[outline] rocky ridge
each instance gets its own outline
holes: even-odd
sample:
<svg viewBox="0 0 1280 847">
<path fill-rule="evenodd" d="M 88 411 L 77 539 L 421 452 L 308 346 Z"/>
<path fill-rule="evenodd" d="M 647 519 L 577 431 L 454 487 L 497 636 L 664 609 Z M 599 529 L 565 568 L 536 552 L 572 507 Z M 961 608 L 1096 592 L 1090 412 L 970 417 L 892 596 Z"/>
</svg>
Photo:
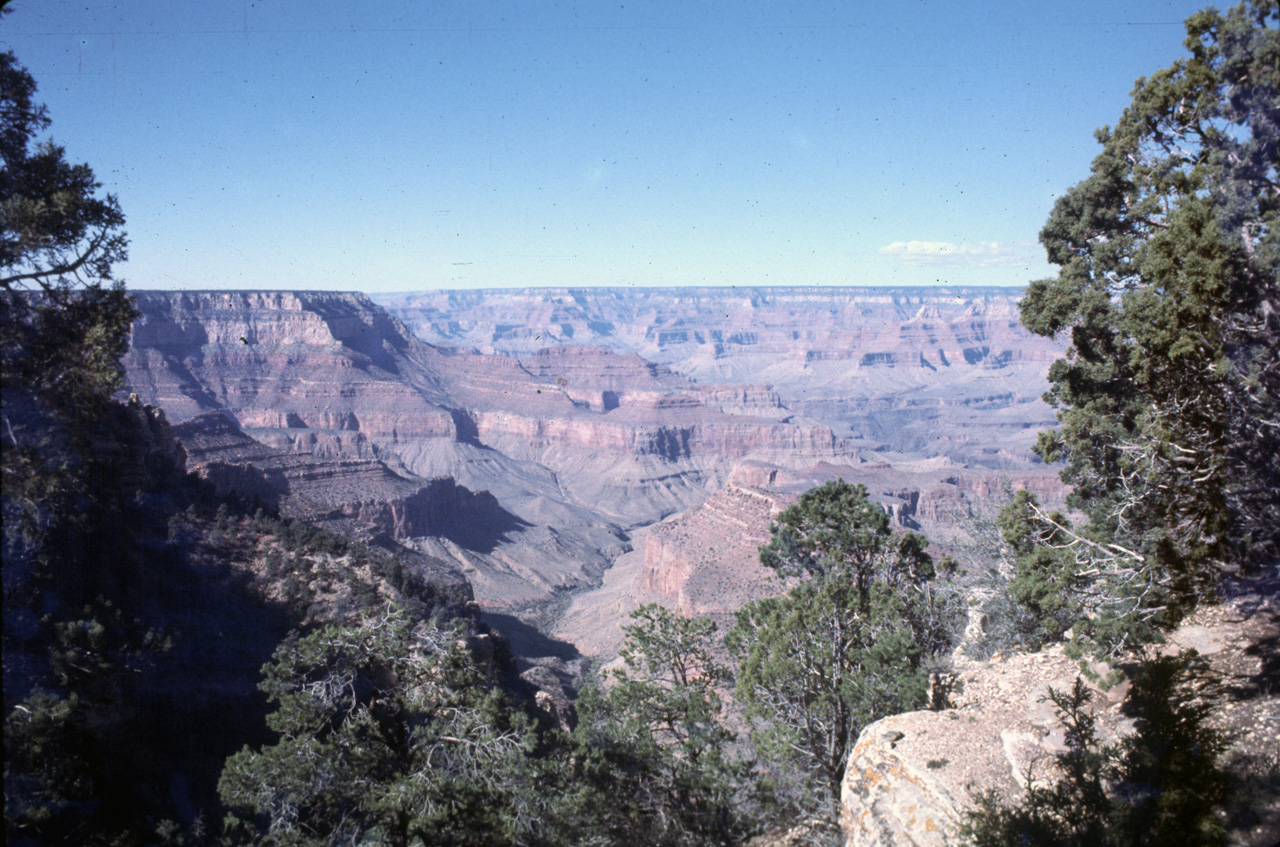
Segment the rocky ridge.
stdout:
<svg viewBox="0 0 1280 847">
<path fill-rule="evenodd" d="M 780 586 L 773 573 L 759 564 L 757 550 L 770 539 L 769 527 L 773 517 L 795 499 L 731 482 L 699 506 L 651 527 L 645 538 L 643 567 L 640 578 L 643 589 L 669 599 L 683 616 L 730 613 L 752 601 L 778 593 Z"/>
<path fill-rule="evenodd" d="M 471 492 L 448 478 L 416 481 L 397 474 L 376 458 L 342 458 L 343 450 L 327 457 L 323 451 L 292 451 L 273 448 L 251 438 L 223 411 L 205 413 L 172 427 L 173 434 L 185 447 L 189 469 L 213 484 L 220 493 L 232 492 L 252 497 L 280 511 L 283 516 L 303 519 L 320 525 L 353 520 L 397 542 L 424 535 L 450 535 L 476 516 L 495 515 L 501 510 L 489 492 Z"/>
</svg>

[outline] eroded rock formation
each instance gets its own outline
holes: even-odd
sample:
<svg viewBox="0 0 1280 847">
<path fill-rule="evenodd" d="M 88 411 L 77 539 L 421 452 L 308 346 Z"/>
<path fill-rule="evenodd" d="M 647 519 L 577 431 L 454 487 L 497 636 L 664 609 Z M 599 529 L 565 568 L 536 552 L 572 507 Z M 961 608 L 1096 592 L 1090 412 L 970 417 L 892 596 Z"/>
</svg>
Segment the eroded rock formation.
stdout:
<svg viewBox="0 0 1280 847">
<path fill-rule="evenodd" d="M 223 411 L 207 412 L 171 428 L 186 450 L 189 468 L 213 484 L 217 490 L 250 496 L 280 510 L 283 515 L 320 523 L 351 519 L 399 542 L 416 536 L 462 534 L 473 520 L 494 519 L 502 510 L 489 492 L 472 492 L 456 484 L 453 479 L 411 480 L 398 475 L 377 459 L 349 459 L 317 453 L 274 449 L 251 438 Z"/>
<path fill-rule="evenodd" d="M 827 425 L 864 447 L 944 453 L 964 462 L 1024 462 L 1036 429 L 1052 422 L 1052 413 L 1041 400 L 1046 369 L 1063 351 L 1055 342 L 1028 333 L 1019 325 L 1016 290 L 992 288 L 932 289 L 753 287 L 749 288 L 575 289 L 439 291 L 377 296 L 376 300 L 426 340 L 527 357 L 552 344 L 601 346 L 661 364 L 703 386 L 756 385 L 761 393 L 744 404 L 736 391 L 722 397 L 710 391 L 706 402 L 767 417 L 777 412 L 769 394 L 791 415 Z"/>
<path fill-rule="evenodd" d="M 773 573 L 759 564 L 757 548 L 768 542 L 770 521 L 795 498 L 731 482 L 694 509 L 652 527 L 646 535 L 641 580 L 644 589 L 672 600 L 682 615 L 728 614 L 755 599 L 778 593 L 780 585 Z"/>
<path fill-rule="evenodd" d="M 231 458 L 206 455 L 201 471 L 220 484 L 273 501 L 286 492 L 288 506 L 327 517 L 360 520 L 454 562 L 475 581 L 481 601 L 500 605 L 532 602 L 597 580 L 630 530 L 698 504 L 721 485 L 737 460 L 757 457 L 782 464 L 853 455 L 853 450 L 824 423 L 787 421 L 780 400 L 767 389 L 718 387 L 710 391 L 663 366 L 601 348 L 555 346 L 521 359 L 426 344 L 362 295 L 318 292 L 137 292 L 138 318 L 126 364 L 130 389 L 183 422 L 209 411 L 223 411 L 250 437 L 282 454 Z M 442 531 L 438 512 L 461 490 L 494 502 L 453 503 L 466 525 Z"/>
<path fill-rule="evenodd" d="M 1036 654 L 1020 654 L 979 662 L 962 661 L 950 708 L 939 711 L 918 711 L 885 718 L 864 728 L 851 753 L 842 792 L 841 821 L 849 847 L 941 847 L 955 836 L 975 795 L 992 789 L 1008 800 L 1020 799 L 1029 780 L 1056 779 L 1054 755 L 1066 750 L 1065 738 L 1052 703 L 1045 700 L 1049 687 L 1066 693 L 1081 670 L 1057 646 Z M 1172 634 L 1167 650 L 1195 648 L 1223 675 L 1228 694 L 1214 715 L 1215 724 L 1234 733 L 1233 752 L 1251 755 L 1276 748 L 1276 726 L 1280 719 L 1280 691 L 1274 687 L 1276 639 L 1280 637 L 1280 572 L 1250 583 L 1236 583 L 1225 605 L 1205 607 Z M 1122 683 L 1105 692 L 1094 686 L 1093 709 L 1103 741 L 1113 741 L 1133 731 L 1132 721 L 1120 712 L 1129 685 Z M 1261 819 L 1232 834 L 1232 844 L 1270 845 L 1280 833 L 1280 799 L 1256 809 Z"/>
</svg>

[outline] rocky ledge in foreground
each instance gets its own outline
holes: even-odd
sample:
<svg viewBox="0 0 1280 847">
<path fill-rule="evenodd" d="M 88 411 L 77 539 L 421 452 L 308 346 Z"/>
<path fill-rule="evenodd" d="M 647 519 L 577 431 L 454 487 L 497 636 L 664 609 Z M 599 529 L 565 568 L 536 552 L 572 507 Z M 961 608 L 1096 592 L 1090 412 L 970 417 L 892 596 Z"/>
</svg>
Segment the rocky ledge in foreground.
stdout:
<svg viewBox="0 0 1280 847">
<path fill-rule="evenodd" d="M 958 661 L 959 674 L 949 709 L 898 714 L 865 726 L 851 753 L 842 790 L 841 825 L 845 831 L 846 847 L 940 847 L 954 842 L 965 812 L 977 795 L 993 789 L 1012 802 L 1023 797 L 1028 773 L 1035 779 L 1049 774 L 1055 754 L 1065 751 L 1064 736 L 1051 703 L 1042 702 L 1049 687 L 1066 692 L 1079 674 L 1079 665 L 1056 648 L 981 662 Z M 1192 648 L 1207 658 L 1227 686 L 1227 703 L 1215 713 L 1216 723 L 1236 736 L 1226 757 L 1266 755 L 1280 749 L 1280 686 L 1276 686 L 1280 662 L 1280 567 L 1267 578 L 1242 584 L 1224 604 L 1201 609 L 1170 636 L 1169 651 Z M 1280 797 L 1232 816 L 1229 844 L 1253 847 L 1275 844 L 1280 834 Z M 1094 706 L 1101 740 L 1112 742 L 1132 731 L 1132 721 L 1121 713 L 1127 682 L 1104 693 L 1095 688 Z"/>
</svg>

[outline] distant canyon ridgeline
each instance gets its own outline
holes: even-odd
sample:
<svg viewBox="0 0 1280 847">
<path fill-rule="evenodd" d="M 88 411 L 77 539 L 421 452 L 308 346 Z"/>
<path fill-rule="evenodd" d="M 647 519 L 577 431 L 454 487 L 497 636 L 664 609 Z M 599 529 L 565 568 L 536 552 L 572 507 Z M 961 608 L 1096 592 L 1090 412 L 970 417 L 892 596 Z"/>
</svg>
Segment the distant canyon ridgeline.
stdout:
<svg viewBox="0 0 1280 847">
<path fill-rule="evenodd" d="M 1042 399 L 1047 369 L 1063 348 L 1020 327 L 1015 289 L 750 288 L 451 290 L 380 295 L 316 292 L 133 292 L 140 313 L 125 362 L 130 390 L 165 411 L 188 452 L 188 465 L 225 488 L 251 494 L 287 513 L 390 539 L 469 579 L 481 604 L 489 609 L 530 610 L 566 593 L 556 632 L 589 652 L 609 650 L 621 619 L 638 603 L 657 598 L 689 612 L 724 613 L 767 591 L 754 547 L 767 538 L 769 518 L 812 484 L 836 477 L 863 483 L 896 519 L 945 538 L 963 513 L 1004 486 L 1033 488 L 1051 502 L 1064 493 L 1054 471 L 1035 462 L 1028 447 L 1054 416 Z"/>
</svg>

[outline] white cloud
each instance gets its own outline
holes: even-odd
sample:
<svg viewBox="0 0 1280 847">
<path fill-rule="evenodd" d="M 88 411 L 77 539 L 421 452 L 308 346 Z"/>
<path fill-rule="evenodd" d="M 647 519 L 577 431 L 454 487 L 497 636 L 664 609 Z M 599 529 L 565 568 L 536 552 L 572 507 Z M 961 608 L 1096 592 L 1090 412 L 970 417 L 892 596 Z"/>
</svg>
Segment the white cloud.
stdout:
<svg viewBox="0 0 1280 847">
<path fill-rule="evenodd" d="M 896 241 L 877 250 L 879 254 L 893 256 L 905 264 L 913 266 L 1023 267 L 1042 261 L 1035 254 L 1035 245 L 1025 242 L 1003 242 L 985 241 L 974 244 L 955 244 L 947 242 L 913 241 Z"/>
</svg>

